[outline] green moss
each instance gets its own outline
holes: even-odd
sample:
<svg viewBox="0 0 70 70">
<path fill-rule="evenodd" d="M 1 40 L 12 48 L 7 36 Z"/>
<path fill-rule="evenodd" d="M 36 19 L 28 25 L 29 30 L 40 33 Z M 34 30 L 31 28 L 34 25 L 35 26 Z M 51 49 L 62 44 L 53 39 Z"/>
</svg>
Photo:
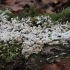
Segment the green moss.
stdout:
<svg viewBox="0 0 70 70">
<path fill-rule="evenodd" d="M 36 9 L 35 7 L 30 6 L 27 8 L 28 7 L 24 8 L 24 10 L 18 13 L 18 16 L 20 19 L 23 18 L 30 16 L 31 17 L 39 16 L 40 14 Z"/>
<path fill-rule="evenodd" d="M 57 21 L 62 19 L 62 21 L 66 21 L 66 20 L 70 21 L 70 8 L 67 8 L 61 11 L 61 12 L 57 14 L 55 13 L 51 15 L 50 16 L 53 21 Z"/>
<path fill-rule="evenodd" d="M 2 61 L 9 62 L 10 61 L 17 56 L 21 55 L 21 44 L 17 45 L 19 44 L 16 44 L 16 42 L 12 42 L 14 43 L 9 44 L 11 43 L 6 44 L 4 43 L 0 43 L 0 61 L 1 59 L 0 63 L 4 62 Z"/>
</svg>

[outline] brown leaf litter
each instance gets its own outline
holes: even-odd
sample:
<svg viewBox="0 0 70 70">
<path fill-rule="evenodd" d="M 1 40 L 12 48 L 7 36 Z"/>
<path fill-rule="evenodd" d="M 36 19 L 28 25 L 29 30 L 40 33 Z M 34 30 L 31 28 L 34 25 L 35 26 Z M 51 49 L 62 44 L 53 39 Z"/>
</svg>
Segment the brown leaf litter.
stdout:
<svg viewBox="0 0 70 70">
<path fill-rule="evenodd" d="M 45 64 L 43 67 L 44 70 L 70 70 L 70 57 L 69 59 L 63 60 L 55 64 Z"/>
<path fill-rule="evenodd" d="M 54 12 L 60 12 L 61 10 L 61 9 L 69 7 L 70 3 L 70 1 L 68 0 L 1 0 L 0 5 L 0 7 L 5 7 L 3 6 L 11 8 L 13 11 L 16 11 L 24 9 L 25 6 L 29 5 L 30 6 L 34 6 L 34 7 L 38 9 L 36 10 L 40 9 L 38 10 L 44 10 L 41 12 L 48 13 L 52 14 Z M 45 11 L 46 12 L 44 12 L 44 11 Z"/>
</svg>

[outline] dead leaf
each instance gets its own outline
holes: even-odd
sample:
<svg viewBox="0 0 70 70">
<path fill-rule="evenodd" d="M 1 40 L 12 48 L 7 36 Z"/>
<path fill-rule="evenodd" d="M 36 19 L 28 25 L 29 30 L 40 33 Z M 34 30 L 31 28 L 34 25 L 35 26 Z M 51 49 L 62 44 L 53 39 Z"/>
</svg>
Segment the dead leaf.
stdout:
<svg viewBox="0 0 70 70">
<path fill-rule="evenodd" d="M 52 14 L 54 13 L 50 10 L 46 10 L 46 13 L 51 14 Z"/>
<path fill-rule="evenodd" d="M 57 3 L 59 1 L 57 0 L 42 0 L 42 2 L 46 4 L 50 3 L 54 2 L 52 3 Z"/>
<path fill-rule="evenodd" d="M 65 59 L 67 60 L 63 60 L 55 64 L 45 64 L 43 67 L 44 70 L 70 70 L 70 59 Z"/>
<path fill-rule="evenodd" d="M 43 67 L 44 70 L 61 70 L 59 69 L 58 68 L 55 64 L 45 64 Z"/>
<path fill-rule="evenodd" d="M 16 11 L 12 10 L 13 15 L 14 14 L 17 14 L 21 11 Z"/>
<path fill-rule="evenodd" d="M 15 4 L 16 0 L 6 0 L 6 4 L 8 5 L 12 5 Z"/>
<path fill-rule="evenodd" d="M 52 0 L 53 3 L 58 3 L 58 0 Z"/>
<path fill-rule="evenodd" d="M 34 6 L 34 1 L 30 0 L 21 0 L 19 4 L 19 5 L 24 7 L 25 5 L 29 5 Z"/>
<path fill-rule="evenodd" d="M 58 0 L 59 2 L 64 3 L 68 1 L 69 0 Z"/>
<path fill-rule="evenodd" d="M 70 70 L 70 57 L 69 59 L 63 60 L 56 64 L 56 66 L 61 68 L 61 70 Z"/>
<path fill-rule="evenodd" d="M 34 1 L 30 0 L 6 0 L 5 2 L 7 3 L 2 5 L 7 6 L 11 8 L 11 9 L 18 9 L 19 4 L 22 8 L 23 7 L 28 4 L 29 5 L 35 6 L 34 5 Z M 15 5 L 18 4 L 17 6 Z M 15 8 L 13 8 L 13 7 L 14 7 Z M 19 7 L 19 9 L 20 9 L 20 8 Z"/>
<path fill-rule="evenodd" d="M 14 11 L 23 10 L 23 8 L 17 4 L 12 5 L 14 6 L 8 6 Z"/>
</svg>

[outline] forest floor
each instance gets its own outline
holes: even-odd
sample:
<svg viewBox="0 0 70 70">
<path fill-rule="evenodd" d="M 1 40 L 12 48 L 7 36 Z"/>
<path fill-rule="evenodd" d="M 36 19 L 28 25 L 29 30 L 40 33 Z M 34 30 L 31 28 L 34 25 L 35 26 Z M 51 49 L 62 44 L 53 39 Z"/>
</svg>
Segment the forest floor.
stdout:
<svg viewBox="0 0 70 70">
<path fill-rule="evenodd" d="M 41 10 L 38 10 L 33 7 L 26 6 L 27 8 L 25 8 L 25 10 L 22 11 L 15 11 L 15 10 L 11 10 L 12 13 L 11 13 L 8 11 L 6 13 L 4 13 L 5 8 L 3 8 L 3 11 L 0 11 L 0 24 L 1 26 L 0 26 L 0 30 L 2 29 L 2 31 L 0 31 L 1 34 L 0 36 L 0 53 L 1 55 L 0 55 L 0 70 L 46 70 L 47 68 L 45 69 L 43 68 L 44 65 L 47 64 L 49 65 L 49 64 L 56 64 L 59 63 L 60 61 L 70 58 L 70 33 L 67 33 L 68 31 L 70 32 L 69 30 L 70 30 L 70 26 L 69 26 L 70 25 L 70 8 L 67 8 L 65 10 L 61 10 L 63 8 L 59 9 L 60 11 L 57 12 L 57 10 L 54 11 L 57 12 L 57 13 L 55 13 L 53 12 L 53 14 L 51 14 L 52 13 L 52 11 L 50 12 L 50 14 L 46 14 L 47 12 L 46 13 L 43 13 L 43 11 L 42 12 L 40 12 Z M 22 25 L 21 22 L 19 22 L 22 18 L 26 18 L 25 21 L 22 22 L 27 23 L 27 24 L 24 24 L 24 26 L 33 27 L 34 26 L 38 27 L 38 24 L 37 23 L 41 23 L 39 24 L 41 27 L 40 28 L 43 29 L 43 31 L 46 30 L 46 28 L 50 28 L 49 31 L 53 33 L 54 37 L 52 37 L 52 35 L 50 35 L 50 38 L 47 38 L 50 41 L 50 43 L 47 41 L 48 43 L 44 43 L 42 44 L 41 43 L 39 44 L 39 42 L 37 42 L 38 43 L 37 46 L 38 46 L 38 44 L 39 44 L 40 47 L 39 47 L 39 49 L 37 48 L 36 49 L 31 48 L 34 50 L 29 49 L 30 50 L 30 53 L 28 53 L 29 51 L 27 51 L 28 50 L 28 47 L 30 48 L 31 47 L 31 45 L 29 46 L 27 44 L 30 44 L 29 41 L 27 41 L 28 39 L 27 39 L 24 37 L 24 40 L 26 40 L 24 42 L 26 41 L 26 42 L 28 42 L 25 46 L 24 43 L 21 45 L 20 38 L 18 39 L 18 37 L 17 36 L 19 36 L 19 33 L 22 29 L 21 29 L 20 25 L 17 24 L 17 23 L 20 23 Z M 7 36 L 7 34 L 6 34 L 6 36 L 4 36 L 5 33 L 7 33 L 7 30 L 6 30 L 7 28 L 10 28 L 8 26 L 6 27 L 4 26 L 4 24 L 1 23 L 5 23 L 6 25 L 7 23 L 9 24 L 9 23 L 14 23 L 14 24 L 11 25 L 12 26 L 14 25 L 14 27 L 10 29 L 8 29 L 10 31 L 11 30 L 13 31 L 12 29 L 14 29 L 15 30 L 15 33 L 14 34 L 15 34 L 16 38 L 14 37 L 15 40 L 18 40 L 20 43 L 15 42 L 15 44 L 14 43 L 9 43 L 13 41 L 10 41 L 10 39 L 9 38 L 10 36 Z M 57 36 L 55 36 L 55 32 L 57 33 L 58 30 L 63 31 L 58 33 L 58 34 L 56 34 L 56 35 L 60 34 L 61 37 L 61 40 L 60 37 L 59 38 L 61 41 L 56 41 L 58 39 Z M 51 20 L 54 21 L 52 23 L 55 23 L 52 25 L 52 24 L 50 24 L 51 22 L 50 20 L 48 20 L 48 17 L 47 20 L 45 19 L 46 17 L 44 17 L 49 15 L 51 17 Z M 65 3 L 63 5 L 60 5 L 60 7 L 65 7 L 65 6 L 68 7 L 69 5 L 68 5 L 68 2 Z M 49 24 L 46 24 L 46 28 L 44 28 L 45 27 L 45 25 L 41 24 L 44 23 L 45 21 L 47 22 L 48 21 L 49 22 Z M 21 54 L 21 49 L 23 48 L 23 50 L 26 50 L 25 52 L 23 51 L 24 52 L 23 55 Z M 27 55 L 28 54 L 28 58 L 25 58 L 25 55 Z M 59 28 L 57 29 L 58 26 L 60 27 L 62 25 L 62 28 Z M 42 16 L 42 18 L 40 19 L 41 15 L 44 15 L 44 16 Z M 16 18 L 16 16 L 19 17 L 20 19 Z M 26 32 L 26 36 L 29 32 Z M 36 44 L 36 42 L 32 45 L 32 48 L 34 44 Z M 16 20 L 10 18 L 15 18 Z M 44 20 L 44 21 L 40 22 L 41 20 Z M 21 40 L 23 41 L 22 39 L 23 37 L 21 37 Z M 5 29 L 6 32 L 4 32 L 4 29 Z M 27 17 L 31 17 L 31 19 Z M 20 27 L 16 29 L 16 27 Z M 4 32 L 3 34 L 2 34 L 2 31 Z M 13 37 L 13 33 L 11 38 Z M 23 44 L 25 47 L 22 46 Z M 30 21 L 32 24 L 30 24 Z M 59 24 L 57 24 L 57 21 Z M 17 25 L 15 25 L 15 22 Z M 6 40 L 9 40 L 6 42 Z M 20 46 L 22 46 L 20 49 Z M 13 56 L 11 56 L 11 53 Z M 38 16 L 37 18 L 35 17 Z M 28 46 L 27 48 L 26 45 Z M 7 20 L 7 22 L 5 20 Z M 54 24 L 55 26 L 53 26 Z M 25 29 L 26 30 L 27 27 Z M 42 34 L 44 34 L 44 32 Z M 6 43 L 8 43 L 8 45 Z M 41 49 L 41 47 L 43 48 Z M 40 49 L 42 50 L 40 51 Z M 35 52 L 34 54 L 33 52 Z M 29 5 L 29 2 L 28 2 Z M 55 6 L 56 7 L 57 5 Z M 53 7 L 53 6 L 51 5 Z M 57 13 L 59 13 L 57 14 Z M 64 14 L 66 14 L 64 15 Z M 6 15 L 4 16 L 4 15 Z M 7 15 L 9 15 L 7 16 Z M 8 17 L 8 16 L 10 16 Z M 9 22 L 9 21 L 11 21 Z M 59 24 L 61 24 L 59 25 Z M 55 28 L 55 27 L 57 27 Z M 3 35 L 1 36 L 1 35 Z M 42 41 L 43 42 L 43 40 Z M 51 41 L 53 41 L 51 42 Z M 43 45 L 43 47 L 42 46 Z M 17 48 L 17 47 L 19 47 Z M 31 51 L 33 51 L 31 52 Z M 60 3 L 61 4 L 61 3 Z M 58 4 L 59 5 L 59 4 Z M 43 9 L 42 9 L 43 10 Z M 40 17 L 39 16 L 40 16 Z M 5 18 L 5 19 L 4 18 Z M 6 18 L 7 18 L 7 19 Z M 37 19 L 38 18 L 38 19 Z M 44 19 L 43 19 L 44 18 Z M 17 21 L 16 20 L 17 20 Z M 28 20 L 28 21 L 27 20 Z M 27 22 L 26 22 L 27 21 Z M 3 25 L 3 26 L 2 25 Z M 9 25 L 10 26 L 10 25 Z M 53 26 L 53 27 L 52 27 Z M 3 28 L 4 27 L 4 28 Z M 35 28 L 35 27 L 34 27 Z M 53 27 L 54 27 L 54 28 Z M 30 29 L 31 30 L 31 29 Z M 17 31 L 18 30 L 18 31 Z M 20 30 L 20 31 L 19 31 Z M 55 31 L 56 30 L 56 31 Z M 48 32 L 49 33 L 49 32 Z M 16 34 L 15 33 L 16 33 Z M 50 33 L 51 34 L 51 33 Z M 60 34 L 61 33 L 61 34 Z M 17 34 L 18 34 L 18 35 Z M 35 34 L 36 35 L 36 34 Z M 46 34 L 47 35 L 47 34 Z M 44 35 L 43 35 L 44 36 Z M 27 36 L 28 37 L 28 36 Z M 67 36 L 67 37 L 66 36 Z M 17 38 L 17 39 L 16 39 Z M 56 39 L 57 38 L 57 39 Z M 33 39 L 34 40 L 34 39 Z M 5 43 L 4 42 L 5 42 Z M 51 69 L 50 70 L 51 70 Z M 57 69 L 56 69 L 57 70 Z M 59 70 L 60 70 L 60 69 Z"/>
</svg>

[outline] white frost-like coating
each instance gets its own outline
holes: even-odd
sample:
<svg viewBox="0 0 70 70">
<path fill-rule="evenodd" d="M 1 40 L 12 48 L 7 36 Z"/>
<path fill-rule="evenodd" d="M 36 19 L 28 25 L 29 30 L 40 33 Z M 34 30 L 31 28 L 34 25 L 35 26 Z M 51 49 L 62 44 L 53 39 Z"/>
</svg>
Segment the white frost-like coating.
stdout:
<svg viewBox="0 0 70 70">
<path fill-rule="evenodd" d="M 23 19 L 23 17 L 21 21 L 17 21 L 17 20 L 12 18 L 11 21 L 9 21 L 5 18 L 9 17 L 6 15 L 5 16 L 3 12 L 0 16 L 0 18 L 2 21 L 0 23 L 0 43 L 2 41 L 6 42 L 10 40 L 15 40 L 20 43 L 21 41 L 22 45 L 21 47 L 24 48 L 22 50 L 22 54 L 24 54 L 27 58 L 30 54 L 35 53 L 37 53 L 42 50 L 43 45 L 48 43 L 48 44 L 52 45 L 50 44 L 59 44 L 61 42 L 63 45 L 65 41 L 66 43 L 66 40 L 70 40 L 70 30 L 68 29 L 69 27 L 69 23 L 67 22 L 68 23 L 61 25 L 63 24 L 60 24 L 52 25 L 51 28 L 47 27 L 49 28 L 43 27 L 40 26 L 42 25 L 38 25 L 38 27 L 36 26 L 31 26 L 33 27 L 30 26 L 32 23 L 30 19 L 32 18 L 28 17 L 28 19 Z M 43 17 L 42 15 L 42 20 L 41 19 L 40 17 L 35 17 L 40 21 L 37 21 L 37 24 L 41 23 L 41 22 L 43 19 L 47 19 L 45 22 L 45 25 L 47 25 L 47 22 L 48 21 L 49 23 L 52 24 L 53 24 L 49 18 L 49 20 L 47 18 L 49 17 L 47 16 Z M 54 41 L 56 42 L 53 42 Z"/>
</svg>

